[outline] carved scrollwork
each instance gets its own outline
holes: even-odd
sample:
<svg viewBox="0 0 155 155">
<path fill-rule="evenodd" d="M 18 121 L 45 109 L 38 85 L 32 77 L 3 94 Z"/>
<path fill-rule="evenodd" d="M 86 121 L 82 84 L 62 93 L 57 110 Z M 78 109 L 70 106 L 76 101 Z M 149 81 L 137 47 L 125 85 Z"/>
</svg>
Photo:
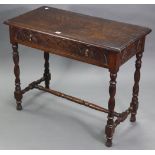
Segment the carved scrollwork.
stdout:
<svg viewBox="0 0 155 155">
<path fill-rule="evenodd" d="M 52 51 L 56 51 L 52 53 L 54 53 L 59 55 L 59 51 L 60 52 L 64 54 L 69 55 L 74 58 L 78 57 L 79 59 L 77 60 L 86 61 L 84 60 L 91 62 L 92 60 L 95 64 L 108 65 L 108 61 L 107 56 L 108 58 L 108 52 L 103 50 L 102 48 L 96 47 L 79 42 L 77 42 L 63 38 L 60 37 L 43 34 L 37 32 L 31 31 L 33 30 L 20 29 L 14 28 L 15 33 L 15 40 L 18 41 L 23 42 L 23 44 L 30 45 L 30 46 L 33 45 L 40 47 L 41 47 L 41 49 L 47 48 Z"/>
</svg>

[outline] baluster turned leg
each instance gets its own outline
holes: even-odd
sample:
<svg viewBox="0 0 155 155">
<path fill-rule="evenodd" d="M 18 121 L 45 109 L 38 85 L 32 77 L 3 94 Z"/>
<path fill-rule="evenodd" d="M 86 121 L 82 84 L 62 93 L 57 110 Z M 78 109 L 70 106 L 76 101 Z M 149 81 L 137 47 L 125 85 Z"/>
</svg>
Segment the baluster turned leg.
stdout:
<svg viewBox="0 0 155 155">
<path fill-rule="evenodd" d="M 136 61 L 135 66 L 136 68 L 134 76 L 134 82 L 133 91 L 133 95 L 132 100 L 130 105 L 132 108 L 130 121 L 133 122 L 137 121 L 136 120 L 136 115 L 138 108 L 138 100 L 139 88 L 140 72 L 141 65 L 142 61 L 141 62 L 142 57 L 142 53 L 137 53 L 136 56 Z"/>
<path fill-rule="evenodd" d="M 13 54 L 14 67 L 15 81 L 15 87 L 14 96 L 16 100 L 17 105 L 16 109 L 17 107 L 17 110 L 22 110 L 22 104 L 21 106 L 22 100 L 22 94 L 20 84 L 20 75 L 19 60 L 18 45 L 19 44 L 16 43 L 12 44 Z"/>
<path fill-rule="evenodd" d="M 45 62 L 44 66 L 45 68 L 44 73 L 45 83 L 45 87 L 48 88 L 49 88 L 50 81 L 51 77 L 49 69 L 49 53 L 45 52 L 44 51 L 44 56 Z"/>
<path fill-rule="evenodd" d="M 108 104 L 108 111 L 109 109 L 107 124 L 105 130 L 107 140 L 106 142 L 106 146 L 110 147 L 111 145 L 112 147 L 112 139 L 114 131 L 114 120 L 113 120 L 114 118 L 113 111 L 114 113 L 115 101 L 116 85 L 116 81 L 117 73 L 114 73 L 110 72 L 110 76 L 111 80 L 110 81 L 109 92 L 110 96 Z"/>
</svg>

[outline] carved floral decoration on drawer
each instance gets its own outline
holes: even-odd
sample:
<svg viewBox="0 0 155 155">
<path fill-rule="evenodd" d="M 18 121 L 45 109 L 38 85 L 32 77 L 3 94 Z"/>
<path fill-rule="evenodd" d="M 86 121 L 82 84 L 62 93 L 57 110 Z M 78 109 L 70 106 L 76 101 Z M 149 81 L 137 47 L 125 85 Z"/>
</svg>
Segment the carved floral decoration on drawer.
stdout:
<svg viewBox="0 0 155 155">
<path fill-rule="evenodd" d="M 102 61 L 104 65 L 108 65 L 108 51 L 104 50 L 103 52 L 103 49 L 88 45 L 81 43 L 75 42 L 71 40 L 68 40 L 64 38 L 42 34 L 28 30 L 22 29 L 16 29 L 15 36 L 16 40 L 19 40 L 25 43 L 34 44 L 42 47 L 46 47 L 52 50 L 57 50 L 62 51 L 62 50 L 66 52 L 70 55 L 73 56 L 77 56 L 82 58 L 95 60 L 98 61 Z"/>
</svg>

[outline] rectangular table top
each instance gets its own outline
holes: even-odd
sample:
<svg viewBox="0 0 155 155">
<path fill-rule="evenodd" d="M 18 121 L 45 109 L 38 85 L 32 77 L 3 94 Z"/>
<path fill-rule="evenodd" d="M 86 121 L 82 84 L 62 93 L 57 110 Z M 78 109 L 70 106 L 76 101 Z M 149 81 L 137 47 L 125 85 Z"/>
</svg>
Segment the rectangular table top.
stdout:
<svg viewBox="0 0 155 155">
<path fill-rule="evenodd" d="M 39 8 L 9 20 L 5 21 L 5 24 L 12 26 L 33 30 L 50 35 L 53 35 L 58 37 L 67 39 L 71 40 L 75 40 L 106 49 L 110 49 L 117 52 L 120 52 L 129 45 L 135 41 L 151 32 L 151 29 L 135 25 L 104 19 L 81 14 L 49 7 L 45 6 Z"/>
</svg>

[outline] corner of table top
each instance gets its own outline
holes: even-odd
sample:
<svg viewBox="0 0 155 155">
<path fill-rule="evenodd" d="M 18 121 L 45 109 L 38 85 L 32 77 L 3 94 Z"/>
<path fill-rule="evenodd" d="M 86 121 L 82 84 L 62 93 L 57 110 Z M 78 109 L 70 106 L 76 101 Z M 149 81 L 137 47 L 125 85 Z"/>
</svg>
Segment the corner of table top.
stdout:
<svg viewBox="0 0 155 155">
<path fill-rule="evenodd" d="M 151 33 L 152 31 L 152 29 L 148 27 L 144 27 L 146 30 L 146 34 L 144 35 L 147 35 Z"/>
<path fill-rule="evenodd" d="M 3 24 L 8 25 L 9 25 L 9 20 L 5 20 L 3 23 Z"/>
</svg>

